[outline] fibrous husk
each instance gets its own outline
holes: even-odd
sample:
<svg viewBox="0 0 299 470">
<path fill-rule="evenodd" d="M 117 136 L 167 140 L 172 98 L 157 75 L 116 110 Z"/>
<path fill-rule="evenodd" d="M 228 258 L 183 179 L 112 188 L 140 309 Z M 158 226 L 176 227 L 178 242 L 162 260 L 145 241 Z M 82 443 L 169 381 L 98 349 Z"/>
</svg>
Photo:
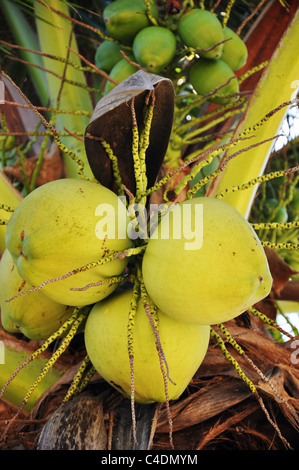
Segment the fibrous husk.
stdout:
<svg viewBox="0 0 299 470">
<path fill-rule="evenodd" d="M 152 92 L 155 97 L 155 103 L 148 147 L 146 151 L 146 173 L 148 181 L 148 187 L 152 186 L 155 182 L 166 152 L 172 127 L 174 108 L 174 88 L 170 79 L 139 70 L 114 88 L 97 103 L 85 133 L 85 145 L 87 157 L 95 178 L 102 184 L 112 190 L 118 191 L 114 178 L 111 162 L 100 142 L 102 138 L 109 145 L 117 158 L 119 171 L 122 182 L 133 195 L 136 191 L 136 185 L 134 169 L 134 162 L 132 156 L 132 128 L 134 123 L 131 107 L 134 103 L 137 127 L 140 133 L 144 126 L 144 106 Z"/>
<path fill-rule="evenodd" d="M 184 441 L 188 449 L 219 449 L 242 450 L 265 449 L 285 449 L 285 445 L 278 436 L 276 431 L 269 422 L 257 398 L 237 373 L 235 369 L 223 355 L 216 343 L 212 341 L 205 359 L 191 383 L 186 395 L 171 405 L 175 446 L 181 446 Z M 277 343 L 267 334 L 261 330 L 253 317 L 250 328 L 246 327 L 237 319 L 225 324 L 230 333 L 242 347 L 251 363 L 227 344 L 227 348 L 240 365 L 248 378 L 255 384 L 258 394 L 262 399 L 271 417 L 275 421 L 292 448 L 298 448 L 299 374 L 299 365 L 291 361 L 291 356 L 294 351 L 292 345 L 296 338 L 285 343 Z M 167 446 L 168 424 L 166 410 L 163 409 L 158 421 L 154 449 Z"/>
<path fill-rule="evenodd" d="M 104 421 L 103 410 L 103 403 L 100 395 L 93 395 L 83 392 L 71 402 L 63 403 L 52 415 L 43 428 L 37 446 L 37 450 L 105 450 L 107 445 L 107 435 Z M 92 414 L 92 420 L 89 419 Z"/>
<path fill-rule="evenodd" d="M 252 393 L 248 386 L 238 375 L 234 367 L 223 355 L 215 341 L 212 339 L 205 359 L 180 399 L 170 402 L 174 450 L 208 450 L 213 449 L 244 450 L 283 449 L 290 448 L 281 439 L 273 425 L 268 419 L 258 398 L 260 397 L 269 415 L 290 447 L 294 449 L 299 449 L 298 429 L 299 393 L 299 367 L 295 360 L 294 342 L 298 337 L 281 344 L 272 338 L 267 331 L 261 330 L 254 316 L 244 313 L 240 317 L 224 324 L 245 352 L 246 356 L 239 355 L 227 342 L 226 347 L 240 365 L 244 373 L 256 386 L 257 394 Z M 79 367 L 75 365 L 41 398 L 29 417 L 32 421 L 30 426 L 26 420 L 21 427 L 21 421 L 16 423 L 24 436 L 28 435 L 28 440 L 35 431 L 35 439 L 30 448 L 36 448 L 38 437 L 44 425 L 59 407 Z M 169 438 L 169 420 L 166 406 L 162 405 L 156 421 L 156 426 L 153 438 L 152 450 L 163 449 L 171 449 Z M 125 401 L 116 390 L 110 390 L 103 402 L 103 418 L 109 437 L 107 445 L 113 441 L 113 415 Z M 109 386 L 96 373 L 85 392 L 102 394 Z M 11 441 L 15 442 L 16 428 L 11 429 Z"/>
<path fill-rule="evenodd" d="M 284 342 L 278 343 L 269 332 L 269 328 L 258 318 L 247 312 L 224 324 L 246 354 L 241 355 L 226 343 L 227 349 L 238 362 L 246 376 L 256 386 L 257 394 L 252 393 L 249 387 L 239 376 L 234 367 L 223 355 L 215 340 L 211 339 L 206 357 L 186 390 L 178 400 L 170 402 L 170 407 L 174 448 L 188 450 L 222 449 L 237 450 L 272 449 L 299 448 L 298 430 L 299 392 L 299 356 L 296 352 L 295 346 L 299 344 L 299 336 Z M 45 423 L 50 419 L 59 408 L 66 393 L 80 366 L 80 362 L 70 368 L 40 399 L 28 417 L 19 420 L 8 435 L 6 443 L 7 447 L 15 445 L 17 433 L 21 433 L 23 441 L 28 437 L 27 448 L 36 448 L 39 436 Z M 273 298 L 284 290 L 289 282 L 288 278 L 289 268 L 280 258 L 267 249 L 267 253 L 274 281 L 274 286 L 271 294 L 257 306 L 262 313 L 266 313 L 269 305 L 272 313 L 271 319 L 275 321 L 276 311 Z M 113 417 L 118 424 L 118 410 L 125 405 L 123 397 L 115 390 L 110 390 L 103 402 L 103 417 L 109 438 L 107 444 L 110 448 L 120 427 L 113 428 Z M 166 405 L 162 405 L 156 418 L 155 429 L 152 442 L 152 449 L 171 449 L 169 437 L 169 417 Z M 96 373 L 86 390 L 94 396 L 95 392 L 100 395 L 107 391 L 108 384 Z M 129 411 L 126 415 L 128 430 L 131 424 Z M 266 416 L 265 409 L 277 427 L 277 430 Z M 286 442 L 279 437 L 278 428 Z M 266 409 L 261 408 L 260 397 Z M 74 400 L 70 406 L 77 407 Z M 34 434 L 36 441 L 31 441 Z M 92 423 L 93 414 L 90 418 Z"/>
</svg>

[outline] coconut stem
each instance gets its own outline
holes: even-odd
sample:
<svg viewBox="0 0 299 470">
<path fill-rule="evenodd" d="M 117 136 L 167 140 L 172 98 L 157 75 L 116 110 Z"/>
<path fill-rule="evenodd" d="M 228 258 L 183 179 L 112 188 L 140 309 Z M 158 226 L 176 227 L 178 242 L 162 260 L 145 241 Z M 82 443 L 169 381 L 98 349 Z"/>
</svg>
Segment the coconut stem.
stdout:
<svg viewBox="0 0 299 470">
<path fill-rule="evenodd" d="M 84 389 L 91 379 L 95 372 L 95 368 L 92 366 L 88 355 L 86 355 L 86 356 L 82 362 L 78 371 L 66 395 L 63 400 L 64 404 L 65 403 L 75 396 L 76 396 Z M 83 380 L 83 376 L 86 370 L 90 365 L 91 365 L 90 370 L 89 370 L 84 379 Z"/>
<path fill-rule="evenodd" d="M 288 173 L 294 172 L 298 170 L 299 166 L 297 166 L 286 170 L 284 170 L 276 171 L 253 178 L 253 179 L 246 183 L 229 187 L 218 193 L 215 197 L 219 199 L 223 198 L 225 195 L 231 192 L 234 192 L 248 189 L 258 183 L 269 181 L 275 178 L 284 176 Z"/>
<path fill-rule="evenodd" d="M 0 392 L 0 400 L 3 395 L 5 391 L 9 384 L 26 365 L 30 362 L 36 358 L 46 350 L 52 342 L 58 338 L 74 323 L 77 318 L 78 314 L 80 310 L 76 308 L 70 318 L 66 320 L 60 328 L 55 332 L 46 340 L 44 341 L 43 345 L 39 348 L 21 364 L 7 381 L 2 388 Z"/>
<path fill-rule="evenodd" d="M 253 362 L 246 354 L 245 352 L 232 336 L 227 329 L 223 324 L 218 324 L 217 326 L 225 336 L 227 340 L 239 353 L 241 355 L 246 359 L 257 372 L 260 376 L 271 388 L 274 392 L 275 396 L 285 404 L 294 418 L 298 424 L 298 417 L 287 401 L 280 395 L 276 388 L 272 383 Z M 290 447 L 289 443 L 286 440 L 282 435 L 276 424 L 272 420 L 262 401 L 261 397 L 258 397 L 258 401 L 259 401 L 262 408 L 266 415 L 269 422 L 274 426 L 283 442 L 289 447 Z"/>
<path fill-rule="evenodd" d="M 293 339 L 293 336 L 289 333 L 285 331 L 273 320 L 263 313 L 259 311 L 255 308 L 254 307 L 250 307 L 248 310 L 248 312 L 252 314 L 258 318 L 264 323 L 274 328 L 283 334 L 287 336 L 291 339 Z"/>
</svg>

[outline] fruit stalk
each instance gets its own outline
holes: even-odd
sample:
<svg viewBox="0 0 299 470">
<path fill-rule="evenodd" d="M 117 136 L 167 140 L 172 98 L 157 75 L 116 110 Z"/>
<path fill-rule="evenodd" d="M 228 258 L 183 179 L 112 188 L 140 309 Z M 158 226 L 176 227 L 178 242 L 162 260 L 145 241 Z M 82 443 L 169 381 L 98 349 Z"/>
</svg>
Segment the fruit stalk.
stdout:
<svg viewBox="0 0 299 470">
<path fill-rule="evenodd" d="M 55 73 L 61 77 L 61 79 L 48 72 L 46 73 L 50 99 L 52 108 L 82 110 L 92 113 L 92 106 L 89 92 L 84 87 L 86 84 L 84 73 L 80 70 L 71 66 L 67 66 L 62 62 L 55 62 Z M 71 22 L 61 15 L 57 14 L 46 5 L 38 1 L 34 1 L 34 6 L 36 17 L 36 22 L 41 51 L 50 55 L 53 51 L 53 44 L 55 44 L 56 55 L 67 59 L 71 54 L 69 48 L 76 52 L 78 51 L 77 43 L 73 33 L 73 26 Z M 82 134 L 88 124 L 89 120 L 89 116 L 79 116 L 71 114 L 66 118 L 64 114 L 57 114 L 55 122 L 55 126 L 58 132 L 62 132 L 66 129 L 71 132 L 70 137 L 65 137 L 61 136 L 61 141 L 68 149 L 76 154 L 84 162 L 84 172 L 86 176 L 93 176 L 85 152 L 84 143 L 80 140 L 74 138 L 72 134 Z M 77 165 L 67 153 L 64 153 L 64 158 L 67 177 L 78 177 L 77 170 Z M 65 14 L 68 14 L 68 8 L 66 3 L 59 0 L 55 0 L 51 2 L 51 7 L 55 8 Z M 48 70 L 53 69 L 53 60 L 45 55 L 43 58 L 44 67 Z M 80 66 L 80 62 L 79 58 L 76 54 L 72 54 L 71 61 Z M 83 87 L 74 85 L 63 81 L 63 76 L 74 83 L 81 83 Z"/>
</svg>

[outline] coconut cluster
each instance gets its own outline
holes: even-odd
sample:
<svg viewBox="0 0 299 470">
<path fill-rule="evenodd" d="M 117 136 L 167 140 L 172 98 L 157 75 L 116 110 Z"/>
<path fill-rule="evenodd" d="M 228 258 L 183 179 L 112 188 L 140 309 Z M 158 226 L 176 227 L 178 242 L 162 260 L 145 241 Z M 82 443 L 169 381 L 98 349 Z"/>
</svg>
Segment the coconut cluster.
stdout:
<svg viewBox="0 0 299 470">
<path fill-rule="evenodd" d="M 166 26 L 159 21 L 160 12 L 154 0 L 149 2 L 150 10 L 149 14 L 144 0 L 116 0 L 105 7 L 103 11 L 103 17 L 107 35 L 113 40 L 104 40 L 96 50 L 95 59 L 96 66 L 109 74 L 110 78 L 119 83 L 138 70 L 137 63 L 149 72 L 162 75 L 180 68 L 183 63 L 187 63 L 184 73 L 197 94 L 202 95 L 210 94 L 209 101 L 219 104 L 226 104 L 235 100 L 239 89 L 239 84 L 235 72 L 240 69 L 246 64 L 248 53 L 246 45 L 239 35 L 230 28 L 222 25 L 216 14 L 207 10 L 195 6 L 172 18 L 173 22 Z M 108 93 L 115 85 L 112 81 L 107 81 L 104 90 L 104 94 Z M 122 55 L 121 50 L 125 53 L 129 61 Z"/>
<path fill-rule="evenodd" d="M 8 223 L 6 231 L 6 250 L 0 262 L 1 295 L 0 300 L 2 325 L 10 332 L 21 332 L 31 339 L 44 339 L 55 332 L 72 314 L 75 308 L 88 308 L 88 315 L 83 326 L 86 349 L 91 362 L 102 377 L 126 397 L 130 397 L 134 389 L 134 399 L 140 403 L 161 402 L 180 397 L 204 359 L 209 343 L 211 325 L 231 320 L 268 295 L 273 283 L 264 250 L 253 229 L 243 216 L 230 205 L 218 199 L 203 197 L 177 203 L 155 219 L 147 238 L 131 237 L 136 224 L 123 199 L 99 183 L 84 179 L 66 178 L 44 184 L 27 195 L 16 208 Z"/>
</svg>

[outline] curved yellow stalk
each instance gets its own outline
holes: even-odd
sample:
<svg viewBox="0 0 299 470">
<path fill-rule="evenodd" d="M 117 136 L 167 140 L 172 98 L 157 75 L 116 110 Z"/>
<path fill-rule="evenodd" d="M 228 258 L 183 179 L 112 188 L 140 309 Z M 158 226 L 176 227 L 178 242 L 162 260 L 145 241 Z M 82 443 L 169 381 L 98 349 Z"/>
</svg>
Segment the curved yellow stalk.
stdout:
<svg viewBox="0 0 299 470">
<path fill-rule="evenodd" d="M 293 99 L 299 87 L 299 57 L 296 45 L 299 45 L 299 12 L 298 10 L 291 24 L 279 44 L 261 78 L 245 112 L 235 131 L 234 139 L 247 128 L 252 127 L 266 115 L 283 103 Z M 263 175 L 274 141 L 269 141 L 257 147 L 242 153 L 236 158 L 230 161 L 214 186 L 213 196 L 228 187 L 243 184 L 258 176 Z M 257 143 L 278 135 L 283 120 L 289 107 L 282 107 L 282 109 L 274 114 L 261 126 L 253 133 L 254 137 L 250 141 L 250 145 Z M 257 189 L 257 185 L 246 190 L 229 193 L 223 198 L 248 218 Z M 246 142 L 241 143 L 228 152 L 227 156 L 247 146 Z"/>
<path fill-rule="evenodd" d="M 0 330 L 0 392 L 6 383 L 13 375 L 19 366 L 29 359 L 32 352 L 29 345 L 21 340 L 19 341 L 14 338 L 10 339 L 8 334 Z M 48 361 L 48 356 L 40 356 L 33 361 L 29 363 L 18 373 L 7 387 L 3 395 L 3 398 L 18 407 L 22 401 L 27 391 Z M 51 387 L 67 370 L 56 363 L 52 368 L 50 373 L 38 386 L 24 407 L 24 412 L 29 412 L 43 393 Z"/>
<path fill-rule="evenodd" d="M 61 15 L 52 11 L 46 4 L 47 4 L 67 15 L 69 14 L 67 3 L 60 0 L 51 0 L 51 2 L 44 2 L 34 1 L 37 28 L 41 51 L 46 54 L 51 54 L 65 59 L 69 56 L 69 60 L 79 66 L 81 65 L 79 57 L 74 53 L 69 51 L 68 46 L 75 52 L 78 52 L 77 42 L 74 34 L 72 34 L 72 23 Z M 88 91 L 84 86 L 86 86 L 86 79 L 83 71 L 71 66 L 65 66 L 65 63 L 54 60 L 44 56 L 43 61 L 45 68 L 51 71 L 55 71 L 55 75 L 46 71 L 47 80 L 49 91 L 49 99 L 51 108 L 68 109 L 86 111 L 91 114 L 93 110 L 90 96 Z M 65 128 L 73 134 L 84 134 L 90 118 L 88 116 L 68 114 L 69 115 L 57 114 L 55 122 L 55 127 L 58 132 L 65 132 Z M 86 176 L 91 177 L 92 173 L 87 160 L 83 141 L 70 136 L 71 137 L 61 137 L 62 143 L 78 157 L 84 162 L 84 172 Z M 77 177 L 77 164 L 71 159 L 69 155 L 64 154 L 64 158 L 66 169 L 67 177 Z M 60 77 L 64 77 L 73 83 L 62 81 Z M 82 86 L 77 86 L 76 83 L 80 83 Z"/>
</svg>

